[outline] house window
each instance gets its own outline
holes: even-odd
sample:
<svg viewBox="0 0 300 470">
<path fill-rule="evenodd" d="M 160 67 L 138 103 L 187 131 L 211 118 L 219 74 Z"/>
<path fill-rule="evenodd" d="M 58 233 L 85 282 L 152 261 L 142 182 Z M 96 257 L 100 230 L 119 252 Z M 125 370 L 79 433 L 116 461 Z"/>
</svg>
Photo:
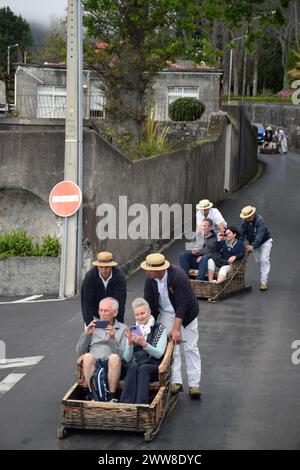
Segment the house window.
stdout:
<svg viewBox="0 0 300 470">
<path fill-rule="evenodd" d="M 198 100 L 199 94 L 199 88 L 197 87 L 181 87 L 175 86 L 173 87 L 168 87 L 168 105 L 175 101 L 176 99 L 181 98 L 188 97 L 197 98 Z"/>
<path fill-rule="evenodd" d="M 105 116 L 105 98 L 99 87 L 99 85 L 95 84 L 91 84 L 89 101 L 90 103 L 90 117 L 97 117 L 104 118 Z"/>
<path fill-rule="evenodd" d="M 199 88 L 197 87 L 186 87 L 175 86 L 171 87 L 168 87 L 168 94 L 166 112 L 166 116 L 170 115 L 169 114 L 169 105 L 173 102 L 179 98 L 184 98 L 188 97 L 197 98 L 198 100 L 199 94 Z"/>
<path fill-rule="evenodd" d="M 65 118 L 66 102 L 66 87 L 51 86 L 39 85 L 38 88 L 38 104 L 37 117 L 42 118 Z"/>
</svg>

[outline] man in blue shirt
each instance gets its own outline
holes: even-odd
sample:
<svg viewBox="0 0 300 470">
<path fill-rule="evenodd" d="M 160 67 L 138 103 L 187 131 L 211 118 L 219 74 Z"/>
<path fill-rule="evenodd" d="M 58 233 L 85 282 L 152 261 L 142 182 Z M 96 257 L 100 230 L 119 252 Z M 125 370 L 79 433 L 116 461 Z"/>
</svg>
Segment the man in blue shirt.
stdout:
<svg viewBox="0 0 300 470">
<path fill-rule="evenodd" d="M 248 253 L 254 252 L 253 253 L 255 261 L 260 264 L 260 290 L 264 291 L 268 289 L 268 278 L 270 270 L 270 257 L 273 239 L 262 217 L 256 213 L 256 208 L 252 206 L 247 206 L 242 209 L 240 216 L 243 220 L 240 226 L 239 233 L 240 231 L 240 240 L 244 241 L 246 239 L 249 244 L 245 246 Z"/>
</svg>

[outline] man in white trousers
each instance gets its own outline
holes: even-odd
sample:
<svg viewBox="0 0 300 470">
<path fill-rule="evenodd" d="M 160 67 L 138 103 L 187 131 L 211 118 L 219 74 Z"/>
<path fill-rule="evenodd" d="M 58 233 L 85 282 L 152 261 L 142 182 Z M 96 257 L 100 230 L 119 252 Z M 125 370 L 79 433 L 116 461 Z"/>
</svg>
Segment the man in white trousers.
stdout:
<svg viewBox="0 0 300 470">
<path fill-rule="evenodd" d="M 270 270 L 270 257 L 273 240 L 262 216 L 256 214 L 256 208 L 252 206 L 245 206 L 242 210 L 240 216 L 243 220 L 239 228 L 240 236 L 240 240 L 244 241 L 246 239 L 249 244 L 245 246 L 248 253 L 254 252 L 253 253 L 255 261 L 260 264 L 260 290 L 265 291 L 268 289 L 268 278 Z"/>
<path fill-rule="evenodd" d="M 167 328 L 168 333 L 175 343 L 183 342 L 183 346 L 185 355 L 189 389 L 189 394 L 192 399 L 198 399 L 202 396 L 199 387 L 201 376 L 201 363 L 200 354 L 198 348 L 198 321 L 199 305 L 187 276 L 183 269 L 177 266 L 171 265 L 161 253 L 154 253 L 147 256 L 146 260 L 141 263 L 141 267 L 146 271 L 147 277 L 145 284 L 144 296 L 150 306 L 151 312 L 154 317 Z M 179 344 L 174 348 L 174 356 L 172 376 L 172 388 L 173 392 L 183 391 L 181 368 L 181 358 Z"/>
</svg>

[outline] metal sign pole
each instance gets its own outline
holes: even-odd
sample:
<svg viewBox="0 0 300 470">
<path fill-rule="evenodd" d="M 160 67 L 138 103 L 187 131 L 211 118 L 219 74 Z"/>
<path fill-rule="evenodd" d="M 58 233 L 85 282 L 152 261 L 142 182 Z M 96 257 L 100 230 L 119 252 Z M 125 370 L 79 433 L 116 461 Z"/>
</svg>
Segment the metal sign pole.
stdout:
<svg viewBox="0 0 300 470">
<path fill-rule="evenodd" d="M 68 217 L 64 217 L 63 232 L 63 241 L 61 254 L 60 279 L 59 297 L 64 299 L 65 295 L 65 283 L 66 263 L 66 258 L 67 250 L 66 250 L 68 231 Z"/>
</svg>

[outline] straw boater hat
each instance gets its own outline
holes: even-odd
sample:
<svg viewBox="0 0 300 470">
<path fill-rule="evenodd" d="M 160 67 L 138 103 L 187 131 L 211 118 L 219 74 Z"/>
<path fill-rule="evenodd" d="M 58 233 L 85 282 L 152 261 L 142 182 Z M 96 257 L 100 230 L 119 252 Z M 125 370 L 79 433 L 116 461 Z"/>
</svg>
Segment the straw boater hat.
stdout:
<svg viewBox="0 0 300 470">
<path fill-rule="evenodd" d="M 272 127 L 269 126 L 265 129 L 268 130 L 272 130 Z"/>
<path fill-rule="evenodd" d="M 212 203 L 207 199 L 202 199 L 204 200 L 200 200 L 196 207 L 198 211 L 199 210 L 204 210 L 209 209 L 213 207 L 213 203 Z"/>
<path fill-rule="evenodd" d="M 157 271 L 164 270 L 168 268 L 169 268 L 170 264 L 161 253 L 152 253 L 147 256 L 145 261 L 143 261 L 140 265 L 142 269 L 152 271 Z"/>
<path fill-rule="evenodd" d="M 245 219 L 249 218 L 250 217 L 255 214 L 256 210 L 256 208 L 252 206 L 245 206 L 242 210 L 240 214 L 240 218 Z"/>
<path fill-rule="evenodd" d="M 107 267 L 113 266 L 117 266 L 118 264 L 117 262 L 113 261 L 113 257 L 111 252 L 104 251 L 97 254 L 97 260 L 92 263 L 94 266 Z"/>
</svg>

